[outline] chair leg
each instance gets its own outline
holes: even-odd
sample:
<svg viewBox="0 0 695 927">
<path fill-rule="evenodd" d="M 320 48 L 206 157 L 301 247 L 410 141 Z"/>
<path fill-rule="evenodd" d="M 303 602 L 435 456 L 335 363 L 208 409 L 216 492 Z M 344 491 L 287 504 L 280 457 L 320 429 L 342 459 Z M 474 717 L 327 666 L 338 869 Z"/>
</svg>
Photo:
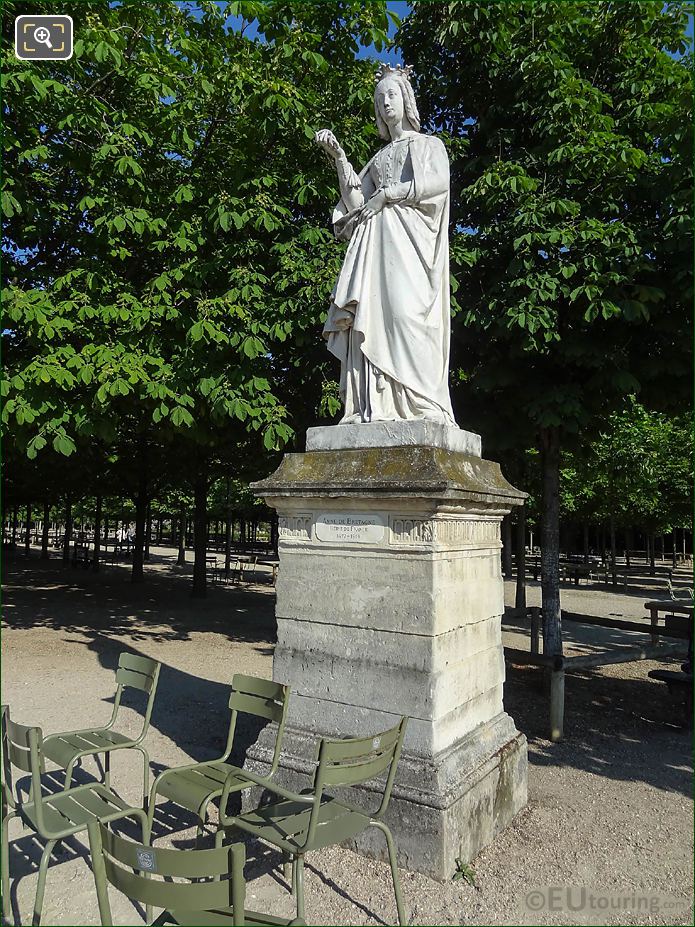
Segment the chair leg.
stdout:
<svg viewBox="0 0 695 927">
<path fill-rule="evenodd" d="M 140 821 L 142 830 L 142 843 L 147 846 L 151 846 L 151 829 L 148 815 L 145 811 L 139 812 L 139 809 L 134 809 L 134 816 Z M 153 910 L 151 904 L 146 904 L 146 922 L 147 924 L 151 923 Z"/>
<path fill-rule="evenodd" d="M 207 817 L 207 812 L 209 801 L 209 799 L 206 799 L 201 806 L 198 813 L 199 819 L 196 831 L 196 840 L 195 845 L 196 849 L 200 849 L 200 841 L 204 833 L 204 829 Z"/>
<path fill-rule="evenodd" d="M 2 906 L 3 916 L 8 922 L 11 918 L 10 883 L 9 870 L 9 821 L 13 818 L 18 816 L 15 811 L 11 811 L 4 816 L 2 822 L 2 859 L 1 863 L 2 875 Z"/>
<path fill-rule="evenodd" d="M 293 889 L 293 875 L 294 869 L 291 855 L 287 853 L 283 853 L 283 861 L 282 866 L 284 879 L 291 885 L 291 892 Z"/>
<path fill-rule="evenodd" d="M 110 788 L 111 760 L 111 751 L 106 751 L 104 755 L 104 785 L 108 788 Z"/>
<path fill-rule="evenodd" d="M 148 832 L 151 834 L 153 826 L 153 821 L 156 808 L 156 792 L 153 785 L 153 792 L 149 797 L 147 811 L 146 810 L 147 816 Z M 151 835 L 150 840 L 151 842 Z"/>
<path fill-rule="evenodd" d="M 404 926 L 407 922 L 407 918 L 405 908 L 403 902 L 399 875 L 397 866 L 395 845 L 390 830 L 387 825 L 380 821 L 371 821 L 372 825 L 377 827 L 384 833 L 386 840 L 393 881 L 399 924 Z"/>
<path fill-rule="evenodd" d="M 51 853 L 57 840 L 53 839 L 48 841 L 43 851 L 40 862 L 37 888 L 32 923 L 35 927 L 41 923 L 41 916 L 43 905 L 46 877 L 48 865 Z"/>
<path fill-rule="evenodd" d="M 294 866 L 294 878 L 296 897 L 296 901 L 297 919 L 301 920 L 305 920 L 304 893 L 303 877 L 304 859 L 304 855 L 299 855 L 295 857 Z"/>
<path fill-rule="evenodd" d="M 146 813 L 148 810 L 149 788 L 149 772 L 150 764 L 149 755 L 146 749 L 141 746 L 136 747 L 143 754 L 143 808 Z"/>
</svg>

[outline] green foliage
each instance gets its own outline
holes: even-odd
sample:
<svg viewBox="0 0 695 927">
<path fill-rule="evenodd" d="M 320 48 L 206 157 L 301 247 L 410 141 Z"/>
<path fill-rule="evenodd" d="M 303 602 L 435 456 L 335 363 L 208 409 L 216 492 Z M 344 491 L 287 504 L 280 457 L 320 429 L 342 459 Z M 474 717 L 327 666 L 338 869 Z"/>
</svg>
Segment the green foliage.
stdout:
<svg viewBox="0 0 695 927">
<path fill-rule="evenodd" d="M 323 365 L 330 364 L 317 336 L 341 253 L 326 224 L 336 194 L 329 166 L 320 162 L 312 135 L 337 112 L 339 130 L 356 159 L 365 158 L 375 136 L 369 117 L 373 67 L 353 55 L 361 41 L 383 46 L 389 21 L 384 3 L 200 3 L 198 18 L 191 7 L 163 1 L 110 6 L 91 0 L 79 6 L 74 57 L 68 62 L 20 62 L 5 44 L 2 85 L 6 110 L 4 199 L 6 256 L 3 426 L 30 459 L 51 449 L 67 456 L 96 437 L 111 446 L 126 433 L 143 436 L 149 446 L 171 444 L 231 449 L 230 435 L 260 433 L 265 450 L 280 448 L 293 435 L 292 418 L 304 413 L 308 394 L 319 396 Z M 3 5 L 4 29 L 9 35 L 18 4 Z M 242 28 L 234 32 L 225 25 L 228 14 L 243 16 Z M 254 19 L 258 34 L 250 39 L 248 27 Z M 51 12 L 46 4 L 36 3 L 36 13 Z"/>
<path fill-rule="evenodd" d="M 659 535 L 689 524 L 692 516 L 693 475 L 693 449 L 690 422 L 685 416 L 676 418 L 648 411 L 632 397 L 624 409 L 611 415 L 597 440 L 579 454 L 567 455 L 562 475 L 562 504 L 566 514 L 605 523 L 612 519 L 619 525 L 628 527 L 639 526 Z"/>
<path fill-rule="evenodd" d="M 430 125 L 448 133 L 452 166 L 452 269 L 457 280 L 453 361 L 462 367 L 469 409 L 471 397 L 487 421 L 492 410 L 500 425 L 500 444 L 527 446 L 539 428 L 561 428 L 566 438 L 594 426 L 628 395 L 642 388 L 652 401 L 667 394 L 677 408 L 689 394 L 691 273 L 692 104 L 688 53 L 685 37 L 688 3 L 632 2 L 457 2 L 415 4 L 398 37 L 406 59 L 418 67 L 420 104 Z"/>
<path fill-rule="evenodd" d="M 460 858 L 456 858 L 455 862 L 456 868 L 453 877 L 453 881 L 462 880 L 475 887 L 475 878 L 476 874 L 474 868 L 464 862 Z"/>
</svg>

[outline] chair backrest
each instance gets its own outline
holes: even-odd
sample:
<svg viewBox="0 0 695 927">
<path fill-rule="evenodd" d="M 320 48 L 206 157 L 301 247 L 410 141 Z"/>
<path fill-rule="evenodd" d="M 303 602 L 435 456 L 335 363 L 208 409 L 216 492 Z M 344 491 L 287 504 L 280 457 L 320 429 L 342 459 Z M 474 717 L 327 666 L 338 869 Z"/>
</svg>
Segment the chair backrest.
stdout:
<svg viewBox="0 0 695 927">
<path fill-rule="evenodd" d="M 149 725 L 161 667 L 158 661 L 139 655 L 123 651 L 120 655 L 116 675 L 117 689 L 111 722 L 114 722 L 120 705 L 121 697 L 124 688 L 129 687 L 144 692 L 148 697 L 145 713 L 143 732 L 140 736 L 143 736 Z"/>
<path fill-rule="evenodd" d="M 159 662 L 149 658 L 127 652 L 122 652 L 119 657 L 118 667 L 116 671 L 116 679 L 118 684 L 123 687 L 131 687 L 147 693 L 151 697 L 156 689 L 161 665 Z"/>
<path fill-rule="evenodd" d="M 228 744 L 230 749 L 236 722 L 236 716 L 240 712 L 277 723 L 278 727 L 271 771 L 274 773 L 279 762 L 282 740 L 289 702 L 290 690 L 288 686 L 267 680 L 241 674 L 235 674 L 232 679 L 232 689 L 229 701 L 229 707 L 233 713 Z"/>
<path fill-rule="evenodd" d="M 318 765 L 315 776 L 314 787 L 316 798 L 307 835 L 307 844 L 312 841 L 320 807 L 321 797 L 325 789 L 356 785 L 370 780 L 389 770 L 379 808 L 371 817 L 377 819 L 385 814 L 389 802 L 408 719 L 405 715 L 396 726 L 383 732 L 363 738 L 339 739 L 321 739 L 318 751 Z"/>
<path fill-rule="evenodd" d="M 6 800 L 15 808 L 16 804 L 12 790 L 13 786 L 12 766 L 31 775 L 31 788 L 30 795 L 37 798 L 37 818 L 41 818 L 38 824 L 42 826 L 41 789 L 41 775 L 45 770 L 45 763 L 42 753 L 42 733 L 40 728 L 33 726 L 26 726 L 13 722 L 10 717 L 9 705 L 2 705 L 0 741 L 1 745 L 2 787 Z"/>
<path fill-rule="evenodd" d="M 105 825 L 94 819 L 88 823 L 92 863 L 102 925 L 112 925 L 107 883 L 111 884 L 131 899 L 171 911 L 176 909 L 200 912 L 232 907 L 234 925 L 245 925 L 245 885 L 243 871 L 245 859 L 244 844 L 237 843 L 213 849 L 195 850 L 183 850 L 146 846 L 115 834 Z M 221 876 L 219 881 L 197 881 L 193 883 L 173 882 L 172 878 L 196 880 Z"/>
</svg>

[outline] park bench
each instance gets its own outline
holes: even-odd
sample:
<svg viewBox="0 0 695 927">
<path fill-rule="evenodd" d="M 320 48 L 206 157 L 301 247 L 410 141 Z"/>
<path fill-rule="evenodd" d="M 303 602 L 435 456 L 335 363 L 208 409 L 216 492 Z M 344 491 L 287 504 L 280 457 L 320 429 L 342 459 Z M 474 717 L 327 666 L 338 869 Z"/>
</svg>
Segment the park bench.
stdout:
<svg viewBox="0 0 695 927">
<path fill-rule="evenodd" d="M 693 674 L 682 669 L 681 671 L 665 670 L 653 670 L 648 673 L 648 677 L 666 684 L 670 694 L 673 698 L 681 702 L 684 711 L 686 724 L 691 725 L 693 718 Z"/>
<path fill-rule="evenodd" d="M 688 626 L 668 620 L 665 625 L 658 626 L 653 618 L 650 626 L 643 621 L 633 621 L 601 616 L 589 616 L 563 611 L 561 620 L 642 633 L 651 633 L 652 639 L 651 644 L 640 644 L 615 650 L 600 651 L 573 656 L 549 655 L 540 652 L 540 641 L 542 633 L 541 609 L 535 606 L 520 611 L 527 613 L 530 624 L 530 651 L 504 646 L 505 661 L 511 664 L 541 667 L 550 677 L 550 740 L 555 741 L 562 739 L 564 724 L 565 694 L 565 672 L 590 669 L 601 666 L 644 660 L 657 660 L 675 657 L 683 654 L 683 643 L 666 644 L 660 641 L 660 637 L 689 641 L 689 662 L 692 663 L 692 606 L 666 602 L 650 602 L 645 605 L 655 607 L 657 614 L 668 609 L 690 613 L 690 621 Z"/>
<path fill-rule="evenodd" d="M 660 615 L 671 616 L 683 615 L 690 619 L 688 623 L 692 633 L 693 609 L 693 605 L 692 601 L 688 602 L 682 601 L 669 601 L 658 600 L 645 602 L 645 608 L 650 614 L 650 620 L 652 628 L 652 642 L 657 643 L 659 634 L 659 626 L 658 624 Z M 674 626 L 673 620 L 671 620 L 669 625 Z"/>
<path fill-rule="evenodd" d="M 247 563 L 251 562 L 251 558 L 245 557 L 241 555 L 235 555 L 230 560 L 229 572 L 226 569 L 225 562 L 221 562 L 215 557 L 206 557 L 206 569 L 211 572 L 211 578 L 213 583 L 222 582 L 226 583 L 230 581 L 234 584 L 242 582 L 244 578 L 244 570 Z"/>
<path fill-rule="evenodd" d="M 72 565 L 75 569 L 79 565 L 84 567 L 86 570 L 90 565 L 89 543 L 84 543 L 76 542 L 73 547 Z"/>
<path fill-rule="evenodd" d="M 672 573 L 669 573 L 667 580 L 667 585 L 671 600 L 674 601 L 683 601 L 692 604 L 694 597 L 694 591 L 692 586 L 688 587 L 674 587 L 672 581 Z"/>
</svg>

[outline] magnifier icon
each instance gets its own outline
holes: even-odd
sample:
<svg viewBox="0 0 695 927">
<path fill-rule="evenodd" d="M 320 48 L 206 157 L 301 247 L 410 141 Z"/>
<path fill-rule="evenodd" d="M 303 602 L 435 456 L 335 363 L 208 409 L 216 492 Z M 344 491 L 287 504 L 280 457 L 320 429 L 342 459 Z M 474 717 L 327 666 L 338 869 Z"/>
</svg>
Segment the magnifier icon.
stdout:
<svg viewBox="0 0 695 927">
<path fill-rule="evenodd" d="M 50 39 L 50 31 L 45 27 L 39 26 L 34 31 L 34 40 L 38 43 L 45 44 L 49 49 L 53 49 Z"/>
</svg>

